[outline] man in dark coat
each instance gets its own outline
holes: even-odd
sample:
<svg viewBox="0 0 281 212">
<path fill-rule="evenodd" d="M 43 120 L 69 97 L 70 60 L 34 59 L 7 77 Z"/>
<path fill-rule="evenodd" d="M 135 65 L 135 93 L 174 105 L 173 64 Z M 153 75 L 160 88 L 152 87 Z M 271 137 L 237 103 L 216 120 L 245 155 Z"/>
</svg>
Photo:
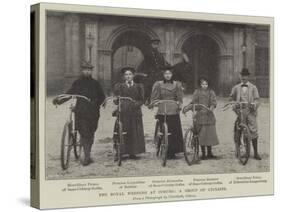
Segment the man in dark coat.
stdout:
<svg viewBox="0 0 281 212">
<path fill-rule="evenodd" d="M 184 91 L 185 90 L 190 91 L 189 86 L 193 84 L 193 80 L 192 82 L 193 76 L 192 67 L 189 59 L 186 53 L 183 52 L 182 55 L 181 61 L 172 66 L 173 74 L 173 80 L 178 81 L 179 81 L 182 83 Z"/>
<path fill-rule="evenodd" d="M 75 81 L 73 83 L 70 89 L 65 93 L 69 94 L 73 94 L 82 95 L 89 98 L 90 102 L 84 99 L 78 98 L 75 108 L 76 127 L 79 132 L 81 137 L 81 141 L 80 141 L 83 146 L 85 157 L 83 163 L 84 166 L 88 165 L 93 162 L 90 156 L 92 145 L 94 141 L 94 136 L 96 129 L 97 131 L 99 116 L 100 118 L 100 106 L 103 102 L 105 98 L 105 95 L 98 81 L 91 77 L 93 66 L 85 61 L 81 66 L 82 72 L 81 77 Z M 71 98 L 56 98 L 53 100 L 53 104 L 61 104 L 69 100 Z"/>
<path fill-rule="evenodd" d="M 143 80 L 138 80 L 144 84 L 145 92 L 145 101 L 149 101 L 152 89 L 153 84 L 158 80 L 162 79 L 162 72 L 161 72 L 164 68 L 165 67 L 169 65 L 169 63 L 165 60 L 164 56 L 159 52 L 160 39 L 152 39 L 151 41 L 151 45 L 150 49 L 146 55 L 145 54 L 144 65 L 142 68 L 142 70 L 138 70 L 138 72 L 136 76 L 140 75 L 145 76 Z"/>
<path fill-rule="evenodd" d="M 182 83 L 186 83 L 188 78 L 192 78 L 190 76 L 192 71 L 192 67 L 189 59 L 186 53 L 182 53 L 181 56 L 181 61 L 172 66 L 173 74 L 173 80 L 180 81 Z"/>
</svg>

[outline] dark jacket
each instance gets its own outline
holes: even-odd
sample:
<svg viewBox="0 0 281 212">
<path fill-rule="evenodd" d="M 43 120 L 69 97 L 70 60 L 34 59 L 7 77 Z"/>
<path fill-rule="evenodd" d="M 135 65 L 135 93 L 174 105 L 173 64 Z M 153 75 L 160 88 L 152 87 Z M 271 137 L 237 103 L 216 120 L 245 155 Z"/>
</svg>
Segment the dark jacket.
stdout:
<svg viewBox="0 0 281 212">
<path fill-rule="evenodd" d="M 127 87 L 126 83 L 119 83 L 115 85 L 114 90 L 114 95 L 117 96 L 128 97 L 132 98 L 135 102 L 133 103 L 129 101 L 122 101 L 121 106 L 121 111 L 127 115 L 138 116 L 142 116 L 141 107 L 144 102 L 144 90 L 142 84 L 136 83 L 131 87 L 129 89 L 128 86 Z"/>
<path fill-rule="evenodd" d="M 145 70 L 139 70 L 139 71 L 149 75 L 150 76 L 155 75 L 156 77 L 159 73 L 161 77 L 161 70 L 166 66 L 170 64 L 165 60 L 165 59 L 163 55 L 156 49 L 151 48 L 150 50 L 145 57 L 144 61 L 144 65 L 143 69 Z"/>
<path fill-rule="evenodd" d="M 179 81 L 183 83 L 188 83 L 193 84 L 192 81 L 193 77 L 192 76 L 192 67 L 190 63 L 183 62 L 179 62 L 172 67 L 173 71 L 173 80 Z"/>
<path fill-rule="evenodd" d="M 99 110 L 100 106 L 103 102 L 105 99 L 105 95 L 98 81 L 90 77 L 86 77 L 82 76 L 80 78 L 75 81 L 74 82 L 71 87 L 67 92 L 67 94 L 77 94 L 85 96 L 89 98 L 91 102 L 87 102 L 86 100 L 78 98 L 76 105 L 75 111 L 77 118 L 85 118 L 89 119 L 97 117 L 99 117 Z"/>
</svg>

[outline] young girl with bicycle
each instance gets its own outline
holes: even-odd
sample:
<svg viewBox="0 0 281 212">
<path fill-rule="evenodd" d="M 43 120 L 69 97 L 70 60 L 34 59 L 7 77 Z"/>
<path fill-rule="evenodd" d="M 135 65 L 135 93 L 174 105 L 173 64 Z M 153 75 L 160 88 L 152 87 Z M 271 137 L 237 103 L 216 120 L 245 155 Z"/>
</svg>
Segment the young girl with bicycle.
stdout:
<svg viewBox="0 0 281 212">
<path fill-rule="evenodd" d="M 209 88 L 208 83 L 209 85 L 208 79 L 202 76 L 199 80 L 199 84 L 200 88 L 196 89 L 194 92 L 191 103 L 189 105 L 183 112 L 184 113 L 192 109 L 192 104 L 200 104 L 204 105 L 210 109 L 208 110 L 204 108 L 199 106 L 195 108 L 197 112 L 194 118 L 195 120 L 195 128 L 197 131 L 199 138 L 199 144 L 201 147 L 202 154 L 201 158 L 202 160 L 209 159 L 213 159 L 217 157 L 212 154 L 212 146 L 218 145 L 219 143 L 216 131 L 216 120 L 213 111 L 216 107 L 217 104 L 215 92 Z M 206 152 L 206 146 L 207 148 L 207 155 Z"/>
<path fill-rule="evenodd" d="M 126 67 L 121 70 L 124 78 L 124 82 L 116 84 L 114 88 L 114 96 L 119 97 L 129 97 L 134 101 L 126 100 L 121 101 L 121 108 L 120 113 L 121 121 L 123 125 L 123 131 L 127 133 L 124 137 L 124 144 L 122 150 L 122 155 L 128 154 L 130 159 L 135 159 L 138 157 L 135 155 L 146 152 L 145 151 L 144 133 L 143 124 L 141 107 L 144 102 L 144 90 L 142 85 L 134 82 L 133 78 L 134 78 L 135 69 L 130 67 Z M 117 132 L 118 120 L 116 120 L 115 128 L 114 131 Z M 114 103 L 118 105 L 117 99 Z M 116 136 L 114 136 L 114 141 L 116 141 Z M 115 160 L 118 158 L 115 156 Z"/>
<path fill-rule="evenodd" d="M 163 123 L 166 115 L 166 122 L 168 127 L 168 131 L 170 134 L 168 137 L 168 159 L 174 159 L 176 153 L 183 152 L 183 136 L 180 118 L 179 112 L 180 113 L 183 101 L 183 91 L 181 83 L 172 79 L 173 74 L 171 68 L 172 67 L 165 67 L 163 74 L 163 81 L 157 81 L 153 86 L 150 103 L 151 102 L 150 108 L 154 107 L 153 103 L 158 101 L 165 100 L 172 100 L 175 102 L 160 103 L 157 105 L 158 109 L 156 117 L 161 123 Z"/>
</svg>

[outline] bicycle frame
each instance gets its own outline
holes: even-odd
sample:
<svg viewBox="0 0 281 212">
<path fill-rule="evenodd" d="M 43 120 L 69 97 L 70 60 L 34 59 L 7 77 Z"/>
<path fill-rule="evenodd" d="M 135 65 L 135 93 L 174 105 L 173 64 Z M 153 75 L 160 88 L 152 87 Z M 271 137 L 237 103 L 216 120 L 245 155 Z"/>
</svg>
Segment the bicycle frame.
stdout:
<svg viewBox="0 0 281 212">
<path fill-rule="evenodd" d="M 199 106 L 204 108 L 208 110 L 209 111 L 211 111 L 208 107 L 202 104 L 192 104 L 192 125 L 186 129 L 184 140 L 184 152 L 185 158 L 189 166 L 190 165 L 191 165 L 198 162 L 199 149 L 198 130 L 197 130 L 195 122 L 196 122 L 195 118 L 196 112 L 196 107 Z M 193 155 L 191 159 L 188 156 L 190 152 L 188 152 L 187 147 L 189 147 L 194 153 L 190 155 Z M 188 136 L 190 137 L 187 137 L 189 131 L 193 133 Z M 190 106 L 188 105 L 183 108 L 183 111 L 185 111 L 185 107 L 186 108 Z M 188 142 L 186 141 L 188 138 Z M 186 116 L 186 113 L 185 114 Z"/>
<path fill-rule="evenodd" d="M 237 116 L 238 114 L 238 119 L 240 123 L 238 124 L 241 126 L 247 127 L 248 129 L 248 127 L 245 122 L 244 124 L 243 122 L 245 119 L 244 115 L 246 114 L 243 113 L 243 109 L 249 109 L 251 105 L 255 104 L 254 103 L 244 102 L 229 102 L 231 103 L 227 103 L 223 108 L 223 111 L 227 110 L 230 107 L 228 106 L 235 105 L 239 105 L 239 110 Z"/>
<path fill-rule="evenodd" d="M 63 94 L 64 95 L 60 95 L 56 98 L 66 98 L 66 102 L 67 101 L 71 99 L 69 119 L 66 122 L 64 126 L 61 143 L 61 165 L 63 169 L 64 170 L 68 168 L 71 148 L 74 147 L 74 154 L 76 159 L 80 159 L 81 144 L 78 143 L 77 138 L 78 133 L 75 126 L 75 113 L 73 109 L 76 103 L 77 98 L 82 98 L 88 100 L 86 101 L 91 101 L 86 97 L 81 95 L 77 95 Z M 65 141 L 65 136 L 69 136 L 67 141 Z M 77 149 L 79 145 L 80 149 L 78 151 Z M 67 148 L 65 151 L 65 147 Z M 71 128 L 71 129 L 68 128 L 72 127 Z"/>
<path fill-rule="evenodd" d="M 210 108 L 209 108 L 206 106 L 202 104 L 192 104 L 192 119 L 193 121 L 192 122 L 193 126 L 191 127 L 194 127 L 195 118 L 194 118 L 196 114 L 196 107 L 199 106 L 205 108 L 206 110 L 211 111 Z M 183 110 L 183 112 L 185 108 L 189 106 L 190 105 L 188 105 L 184 107 Z"/>
<path fill-rule="evenodd" d="M 128 100 L 132 102 L 134 102 L 136 101 L 129 97 L 116 96 L 118 97 L 107 97 L 103 103 L 102 102 L 103 107 L 105 107 L 107 102 L 111 99 L 116 99 L 118 100 L 117 111 L 117 120 L 118 126 L 119 128 L 121 127 L 123 127 L 121 117 L 121 106 L 122 100 Z M 118 131 L 113 133 L 115 134 L 113 135 L 117 135 L 121 136 L 121 138 L 117 140 L 122 143 L 119 143 L 119 146 L 123 144 L 122 141 L 124 140 L 122 136 L 123 136 L 128 133 L 127 132 L 123 132 L 123 130 L 122 128 L 120 129 L 122 130 L 118 129 Z M 121 164 L 122 156 L 120 156 L 119 163 L 118 165 L 120 166 Z M 123 134 L 120 134 L 121 133 Z"/>
<path fill-rule="evenodd" d="M 164 105 L 164 122 L 166 123 L 167 110 L 167 106 L 166 103 L 173 103 L 178 105 L 178 102 L 174 100 L 156 100 L 152 102 L 151 101 L 151 105 L 153 105 L 153 106 L 158 103 L 161 104 L 163 103 Z"/>
<path fill-rule="evenodd" d="M 72 99 L 70 107 L 70 120 L 72 124 L 72 130 L 71 128 L 73 136 L 75 132 L 76 134 L 76 130 L 77 132 L 75 125 L 76 127 L 75 122 L 76 118 L 75 120 L 75 114 L 73 110 L 72 109 L 75 105 L 74 100 L 75 102 L 75 98 L 73 96 Z"/>
<path fill-rule="evenodd" d="M 250 107 L 253 103 L 243 102 L 230 102 L 223 107 L 223 111 L 227 109 L 229 105 L 237 105 L 239 106 L 238 111 L 235 110 L 236 113 L 238 117 L 236 121 L 235 122 L 235 126 L 234 131 L 235 129 L 234 135 L 234 139 L 236 151 L 236 156 L 242 164 L 243 165 L 245 165 L 247 162 L 250 154 L 249 139 L 251 139 L 250 135 L 249 128 L 247 125 L 246 120 L 244 116 L 245 115 L 243 111 L 245 109 L 249 109 Z M 245 149 L 246 153 L 241 156 L 241 148 L 240 150 L 241 145 L 246 148 Z M 240 137 L 241 135 L 246 136 L 246 139 L 243 138 L 245 137 Z"/>
<path fill-rule="evenodd" d="M 156 100 L 152 102 L 151 101 L 151 105 L 153 105 L 153 106 L 158 103 L 161 104 L 163 103 L 164 105 L 164 115 L 163 113 L 164 117 L 164 122 L 162 123 L 167 124 L 167 107 L 166 103 L 173 103 L 178 105 L 178 102 L 173 100 Z M 170 135 L 170 133 L 167 134 Z"/>
<path fill-rule="evenodd" d="M 81 98 L 89 102 L 90 102 L 90 99 L 82 95 L 70 94 L 62 94 L 57 96 L 59 98 L 69 98 L 70 96 L 71 100 L 71 103 L 69 107 L 70 111 L 69 118 L 70 123 L 71 121 L 71 133 L 74 135 L 77 131 L 75 125 L 76 127 L 75 122 L 75 114 L 73 110 L 71 109 L 75 107 L 76 103 L 78 98 Z"/>
<path fill-rule="evenodd" d="M 119 118 L 122 116 L 119 116 L 121 112 L 121 101 L 124 100 L 128 100 L 132 102 L 135 102 L 135 100 L 134 100 L 130 97 L 126 97 L 118 96 L 114 97 L 116 96 L 109 96 L 111 97 L 107 97 L 101 105 L 104 107 L 105 107 L 108 101 L 111 100 L 117 99 L 118 101 L 117 109 L 118 111 L 118 116 Z"/>
<path fill-rule="evenodd" d="M 118 119 L 118 123 L 120 127 L 122 123 L 121 118 L 121 101 L 124 100 L 128 100 L 132 102 L 135 102 L 132 98 L 128 97 L 123 97 L 119 96 L 117 97 L 118 101 L 118 117 L 117 115 Z M 128 132 L 123 132 L 122 130 L 123 135 L 126 135 L 127 133 Z"/>
</svg>

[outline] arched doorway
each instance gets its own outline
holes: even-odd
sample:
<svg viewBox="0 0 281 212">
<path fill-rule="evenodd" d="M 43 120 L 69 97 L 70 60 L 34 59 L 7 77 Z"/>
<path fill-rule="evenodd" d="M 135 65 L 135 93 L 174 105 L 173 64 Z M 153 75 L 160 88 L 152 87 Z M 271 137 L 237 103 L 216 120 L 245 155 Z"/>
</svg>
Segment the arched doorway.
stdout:
<svg viewBox="0 0 281 212">
<path fill-rule="evenodd" d="M 192 65 L 192 75 L 189 79 L 187 83 L 187 92 L 192 92 L 198 85 L 198 79 L 200 76 L 204 76 L 208 78 L 210 83 L 210 87 L 217 93 L 219 92 L 219 62 L 220 50 L 218 45 L 213 39 L 206 35 L 202 34 L 196 34 L 198 35 L 193 35 L 184 42 L 181 50 L 186 53 L 189 57 L 190 61 Z"/>
<path fill-rule="evenodd" d="M 130 30 L 122 33 L 115 39 L 113 44 L 112 47 L 112 75 L 111 81 L 112 79 L 112 85 L 122 81 L 122 76 L 120 72 L 121 68 L 125 67 L 126 66 L 134 67 L 136 70 L 140 67 L 149 48 L 150 41 L 150 37 L 144 33 L 139 31 L 134 30 Z"/>
</svg>

